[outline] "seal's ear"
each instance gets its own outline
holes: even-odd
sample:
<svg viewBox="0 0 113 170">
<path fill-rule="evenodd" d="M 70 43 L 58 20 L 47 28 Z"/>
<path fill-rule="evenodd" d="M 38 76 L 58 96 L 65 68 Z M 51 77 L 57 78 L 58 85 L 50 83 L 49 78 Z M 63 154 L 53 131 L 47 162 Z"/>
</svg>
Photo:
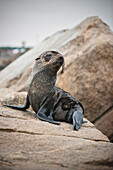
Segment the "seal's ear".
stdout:
<svg viewBox="0 0 113 170">
<path fill-rule="evenodd" d="M 40 57 L 39 57 L 34 60 L 40 60 Z"/>
</svg>

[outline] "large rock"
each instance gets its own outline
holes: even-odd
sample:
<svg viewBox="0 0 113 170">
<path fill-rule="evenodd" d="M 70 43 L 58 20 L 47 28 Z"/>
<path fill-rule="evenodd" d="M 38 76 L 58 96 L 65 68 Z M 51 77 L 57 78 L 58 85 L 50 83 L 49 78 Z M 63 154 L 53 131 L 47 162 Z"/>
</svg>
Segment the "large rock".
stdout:
<svg viewBox="0 0 113 170">
<path fill-rule="evenodd" d="M 113 142 L 113 109 L 108 110 L 106 113 L 102 114 L 104 115 L 102 116 L 98 119 L 95 121 L 96 128 L 97 126 L 98 128 L 98 129 L 104 133 L 106 135 L 107 135 L 111 142 Z"/>
<path fill-rule="evenodd" d="M 113 74 L 113 34 L 110 29 L 102 20 L 97 17 L 90 17 L 85 20 L 79 25 L 69 30 L 61 31 L 51 36 L 46 39 L 36 47 L 19 58 L 11 64 L 0 73 L 0 87 L 9 87 L 17 91 L 25 90 L 25 84 L 29 74 L 30 74 L 32 67 L 34 58 L 35 58 L 41 53 L 46 50 L 57 50 L 63 54 L 65 58 L 65 71 L 63 75 L 59 75 L 57 85 L 62 88 L 69 92 L 77 98 L 83 103 L 85 110 L 85 115 L 91 122 L 96 123 L 97 127 L 101 125 L 101 130 L 107 135 L 112 137 L 112 133 L 108 135 L 108 131 L 103 129 L 104 128 L 101 124 L 105 123 L 107 128 L 107 123 L 109 121 L 109 128 L 112 129 L 112 121 L 109 117 L 107 111 L 113 108 Z M 95 122 L 103 117 L 102 123 L 97 123 Z"/>
<path fill-rule="evenodd" d="M 10 89 L 6 88 L 1 88 L 0 91 L 0 106 L 7 105 L 5 104 L 14 105 L 23 105 L 24 104 L 26 100 L 27 92 L 19 92 L 19 93 Z"/>
<path fill-rule="evenodd" d="M 79 131 L 73 131 L 71 124 L 65 123 L 62 122 L 60 126 L 51 124 L 47 122 L 40 121 L 34 113 L 28 112 L 18 111 L 4 107 L 0 107 L 0 169 L 8 169 L 13 170 L 11 169 L 16 169 L 21 170 L 19 169 L 27 170 L 25 169 L 51 170 L 55 169 L 56 170 L 81 169 L 79 170 L 85 169 L 84 170 L 88 169 L 97 170 L 109 170 L 113 168 L 113 144 L 109 142 L 108 138 L 102 134 L 99 130 L 96 129 L 94 125 L 89 122 L 84 124 Z"/>
<path fill-rule="evenodd" d="M 108 26 L 100 21 L 101 20 L 96 20 L 96 21 L 91 24 L 91 23 L 86 27 L 84 27 L 84 31 L 81 34 L 82 40 L 80 46 L 78 42 L 78 46 L 82 47 L 76 53 L 76 48 L 77 38 L 73 40 L 73 45 L 75 40 L 75 47 L 74 45 L 70 46 L 73 47 L 73 53 L 77 56 L 71 59 L 71 64 L 67 66 L 63 75 L 58 77 L 60 78 L 59 79 L 57 83 L 58 86 L 70 92 L 82 102 L 84 106 L 85 110 L 85 115 L 91 122 L 95 123 L 96 127 L 98 128 L 105 134 L 109 137 L 112 142 L 113 140 L 113 119 L 110 117 L 113 117 L 113 62 L 113 34 L 110 30 Z M 111 114 L 109 114 L 109 109 L 111 112 Z M 68 56 L 68 51 L 66 55 Z"/>
</svg>

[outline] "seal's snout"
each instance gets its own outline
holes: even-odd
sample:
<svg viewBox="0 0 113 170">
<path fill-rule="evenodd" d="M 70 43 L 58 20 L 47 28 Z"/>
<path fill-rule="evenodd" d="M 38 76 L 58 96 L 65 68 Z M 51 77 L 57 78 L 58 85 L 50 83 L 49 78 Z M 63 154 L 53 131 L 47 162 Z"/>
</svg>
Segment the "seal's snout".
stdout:
<svg viewBox="0 0 113 170">
<path fill-rule="evenodd" d="M 64 62 L 64 58 L 65 57 L 61 56 L 59 58 L 60 63 L 63 64 Z"/>
<path fill-rule="evenodd" d="M 62 67 L 61 75 L 62 73 L 63 75 L 64 69 L 64 58 L 65 57 L 61 56 L 59 58 L 60 63 Z"/>
<path fill-rule="evenodd" d="M 63 56 L 60 56 L 60 59 L 63 60 Z"/>
</svg>

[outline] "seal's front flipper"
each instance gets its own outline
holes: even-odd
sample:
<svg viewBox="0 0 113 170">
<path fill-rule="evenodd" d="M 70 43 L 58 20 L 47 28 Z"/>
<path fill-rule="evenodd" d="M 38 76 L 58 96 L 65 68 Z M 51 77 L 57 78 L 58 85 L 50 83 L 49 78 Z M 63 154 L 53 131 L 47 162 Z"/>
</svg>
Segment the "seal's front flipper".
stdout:
<svg viewBox="0 0 113 170">
<path fill-rule="evenodd" d="M 72 116 L 73 120 L 73 130 L 77 130 L 78 131 L 82 125 L 83 121 L 83 112 L 81 110 L 78 110 L 74 111 L 74 112 Z"/>
<path fill-rule="evenodd" d="M 37 116 L 40 120 L 48 122 L 53 124 L 60 125 L 60 123 L 55 121 L 54 120 L 52 116 L 52 113 L 54 105 L 54 100 L 51 96 L 51 98 L 47 97 L 49 98 L 47 99 L 46 100 L 40 108 L 38 112 L 37 111 Z"/>
<path fill-rule="evenodd" d="M 27 96 L 25 105 L 21 106 L 11 105 L 2 105 L 4 106 L 12 108 L 17 110 L 21 110 L 24 111 L 29 108 L 30 104 L 28 94 Z"/>
</svg>

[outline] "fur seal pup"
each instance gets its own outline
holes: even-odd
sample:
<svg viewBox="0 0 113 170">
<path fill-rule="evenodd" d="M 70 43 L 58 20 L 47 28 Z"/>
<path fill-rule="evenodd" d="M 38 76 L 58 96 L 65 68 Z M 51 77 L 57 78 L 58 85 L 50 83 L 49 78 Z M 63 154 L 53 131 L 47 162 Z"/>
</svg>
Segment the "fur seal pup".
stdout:
<svg viewBox="0 0 113 170">
<path fill-rule="evenodd" d="M 30 76 L 29 77 L 27 83 L 27 89 L 28 93 L 25 105 L 24 106 L 6 105 L 5 106 L 20 110 L 24 110 L 28 109 L 31 104 L 32 109 L 35 111 L 38 118 L 44 121 L 59 125 L 60 123 L 56 121 L 62 121 L 70 123 L 73 123 L 73 129 L 75 130 L 79 130 L 82 125 L 83 121 L 83 117 L 84 111 L 82 104 L 70 94 L 67 92 L 55 86 L 56 81 L 57 77 L 57 73 L 61 66 L 63 67 L 64 65 L 64 59 L 62 55 L 58 52 L 54 51 L 47 51 L 43 53 L 39 56 L 39 57 L 35 59 L 35 64 Z"/>
</svg>

